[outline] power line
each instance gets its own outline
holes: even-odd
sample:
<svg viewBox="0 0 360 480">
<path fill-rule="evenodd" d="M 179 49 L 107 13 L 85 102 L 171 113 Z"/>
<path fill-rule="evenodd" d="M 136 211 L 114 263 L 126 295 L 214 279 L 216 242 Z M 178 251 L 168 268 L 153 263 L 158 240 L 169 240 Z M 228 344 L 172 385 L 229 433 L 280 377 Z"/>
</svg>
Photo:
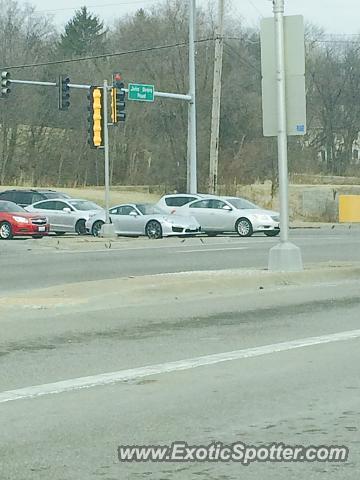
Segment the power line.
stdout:
<svg viewBox="0 0 360 480">
<path fill-rule="evenodd" d="M 80 62 L 84 61 L 102 59 L 114 57 L 118 57 L 128 55 L 162 50 L 167 49 L 184 47 L 188 46 L 188 42 L 177 42 L 179 43 L 168 44 L 142 48 L 119 52 L 115 52 L 95 55 L 75 58 L 71 59 L 66 59 L 51 61 L 29 64 L 11 65 L 3 68 L 8 69 L 36 68 L 34 67 L 48 66 Z M 338 40 L 314 39 L 313 40 L 309 40 L 305 43 L 334 43 L 359 44 L 359 41 L 351 40 Z M 251 40 L 238 37 L 225 37 L 224 40 L 234 40 L 252 44 L 260 44 L 260 41 L 251 41 Z M 196 40 L 197 45 L 198 44 L 215 41 L 216 37 L 207 38 Z M 257 68 L 253 65 L 249 64 L 253 68 Z"/>
<path fill-rule="evenodd" d="M 260 16 L 261 18 L 265 18 L 264 17 L 262 13 L 252 0 L 248 0 L 248 2 L 257 12 Z"/>
<path fill-rule="evenodd" d="M 225 37 L 226 40 L 232 40 L 241 41 L 245 43 L 252 44 L 260 44 L 260 40 L 254 41 L 246 38 L 236 37 Z"/>
<path fill-rule="evenodd" d="M 183 47 L 189 44 L 186 42 L 178 42 L 180 43 L 168 44 L 162 45 L 131 50 L 121 52 L 117 52 L 101 54 L 90 56 L 82 57 L 71 59 L 67 59 L 51 61 L 35 63 L 31 64 L 15 65 L 4 67 L 6 69 L 10 69 L 33 68 L 38 67 L 72 63 L 90 60 L 100 59 L 139 53 L 141 53 L 160 50 L 178 47 Z M 197 44 L 213 41 L 216 39 L 211 37 L 197 40 L 196 41 Z"/>
<path fill-rule="evenodd" d="M 305 40 L 305 43 L 335 43 L 354 44 L 358 44 L 360 43 L 360 39 L 356 40 L 334 39 L 329 38 L 327 39 L 320 38 L 316 38 L 314 39 Z M 226 37 L 227 40 L 230 40 L 241 41 L 245 43 L 254 44 L 260 44 L 260 40 L 256 41 L 251 40 L 242 38 L 240 37 Z M 360 36 L 360 34 L 350 34 L 348 35 L 355 36 Z M 341 34 L 340 37 L 342 36 L 346 36 L 349 34 Z"/>
<path fill-rule="evenodd" d="M 315 39 L 313 40 L 309 40 L 305 43 L 329 43 L 333 44 L 335 43 L 352 44 L 359 44 L 360 42 L 360 41 L 352 40 L 331 40 L 319 39 Z"/>
<path fill-rule="evenodd" d="M 260 69 L 261 68 L 257 67 L 253 64 L 247 59 L 242 56 L 239 52 L 235 51 L 231 45 L 229 43 L 225 42 L 225 44 L 239 59 L 243 64 L 249 67 L 259 73 Z"/>
</svg>

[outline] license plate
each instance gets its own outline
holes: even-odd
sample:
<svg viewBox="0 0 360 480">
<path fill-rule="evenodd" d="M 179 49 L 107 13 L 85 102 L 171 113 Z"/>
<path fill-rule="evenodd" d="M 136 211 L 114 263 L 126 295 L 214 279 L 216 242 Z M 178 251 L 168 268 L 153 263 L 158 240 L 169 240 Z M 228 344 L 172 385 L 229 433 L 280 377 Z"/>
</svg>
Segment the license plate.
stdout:
<svg viewBox="0 0 360 480">
<path fill-rule="evenodd" d="M 45 226 L 39 226 L 38 229 L 39 232 L 44 232 L 46 230 Z"/>
</svg>

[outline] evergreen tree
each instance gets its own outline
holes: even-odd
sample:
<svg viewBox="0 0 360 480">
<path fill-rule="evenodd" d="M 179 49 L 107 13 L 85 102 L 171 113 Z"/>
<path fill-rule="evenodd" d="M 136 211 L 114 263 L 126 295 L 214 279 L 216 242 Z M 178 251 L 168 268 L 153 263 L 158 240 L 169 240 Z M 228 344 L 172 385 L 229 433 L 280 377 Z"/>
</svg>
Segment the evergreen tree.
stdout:
<svg viewBox="0 0 360 480">
<path fill-rule="evenodd" d="M 104 30 L 104 24 L 100 21 L 98 16 L 90 14 L 85 5 L 76 11 L 74 17 L 65 25 L 65 31 L 61 36 L 59 47 L 64 56 L 79 56 L 97 53 L 104 51 L 106 34 L 108 30 Z"/>
</svg>

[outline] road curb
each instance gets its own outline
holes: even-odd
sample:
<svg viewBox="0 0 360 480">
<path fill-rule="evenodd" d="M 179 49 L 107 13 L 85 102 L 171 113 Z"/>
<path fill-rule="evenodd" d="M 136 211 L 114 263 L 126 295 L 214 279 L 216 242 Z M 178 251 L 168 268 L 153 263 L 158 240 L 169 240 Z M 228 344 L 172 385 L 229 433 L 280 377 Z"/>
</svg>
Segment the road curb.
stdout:
<svg viewBox="0 0 360 480">
<path fill-rule="evenodd" d="M 0 302 L 3 307 L 22 306 L 29 308 L 51 307 L 73 308 L 77 305 L 90 305 L 98 301 L 110 303 L 115 302 L 125 305 L 135 305 L 147 303 L 155 304 L 174 299 L 194 299 L 208 296 L 219 297 L 263 290 L 282 289 L 286 287 L 320 285 L 332 285 L 345 282 L 360 280 L 360 264 L 327 263 L 307 266 L 304 271 L 293 273 L 271 272 L 267 270 L 244 270 L 240 269 L 213 271 L 204 271 L 169 273 L 93 281 L 75 283 L 52 287 L 48 287 L 9 295 L 0 296 Z"/>
</svg>

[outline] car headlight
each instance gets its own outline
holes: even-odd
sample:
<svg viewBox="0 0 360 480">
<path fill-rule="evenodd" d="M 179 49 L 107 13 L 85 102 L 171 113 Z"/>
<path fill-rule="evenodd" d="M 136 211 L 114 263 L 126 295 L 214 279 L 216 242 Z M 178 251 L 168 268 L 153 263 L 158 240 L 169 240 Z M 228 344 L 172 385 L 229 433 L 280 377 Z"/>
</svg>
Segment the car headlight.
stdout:
<svg viewBox="0 0 360 480">
<path fill-rule="evenodd" d="M 29 223 L 29 219 L 24 217 L 18 216 L 13 216 L 13 219 L 16 221 L 14 222 L 27 224 Z"/>
</svg>

